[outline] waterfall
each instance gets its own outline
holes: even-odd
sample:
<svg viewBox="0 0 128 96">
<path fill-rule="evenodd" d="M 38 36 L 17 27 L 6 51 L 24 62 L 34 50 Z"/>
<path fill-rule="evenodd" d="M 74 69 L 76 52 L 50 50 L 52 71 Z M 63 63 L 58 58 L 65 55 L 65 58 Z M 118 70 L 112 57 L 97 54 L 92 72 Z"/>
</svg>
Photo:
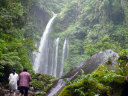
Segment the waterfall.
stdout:
<svg viewBox="0 0 128 96">
<path fill-rule="evenodd" d="M 50 73 L 48 74 L 53 75 L 54 64 L 55 60 L 55 51 L 56 47 L 55 44 L 54 45 L 53 43 L 51 56 L 52 58 L 51 57 L 51 62 L 50 71 L 49 69 Z M 54 43 L 55 43 L 56 39 L 55 41 L 54 39 Z"/>
<path fill-rule="evenodd" d="M 47 51 L 48 57 L 47 55 L 48 59 L 47 57 L 48 61 L 47 74 L 52 75 L 51 72 L 52 74 L 52 67 L 51 67 L 54 61 L 53 62 L 54 56 L 54 49 L 55 49 L 53 45 L 53 40 L 50 40 L 49 38 L 48 43 L 48 53 Z"/>
<path fill-rule="evenodd" d="M 59 79 L 57 82 L 49 92 L 46 96 L 53 96 L 59 92 L 63 87 L 64 89 L 64 85 L 65 86 L 67 82 L 62 79 Z M 68 81 L 71 81 L 78 73 L 77 71 L 74 75 L 69 78 L 64 78 Z"/>
<path fill-rule="evenodd" d="M 52 88 L 51 92 L 47 95 L 45 96 L 54 96 L 66 83 L 63 79 L 59 79 L 59 80 L 56 85 L 56 86 Z"/>
<path fill-rule="evenodd" d="M 60 72 L 59 77 L 61 77 L 63 73 L 63 71 L 65 60 L 68 54 L 68 42 L 67 37 L 64 42 L 62 53 L 62 59 L 60 68 Z"/>
<path fill-rule="evenodd" d="M 55 76 L 56 78 L 57 72 L 57 67 L 58 55 L 58 48 L 59 42 L 59 38 L 57 38 L 55 42 L 56 49 L 55 50 L 55 61 L 54 65 L 53 69 L 54 67 L 53 72 L 53 76 Z"/>
<path fill-rule="evenodd" d="M 55 13 L 54 15 L 49 21 L 43 34 L 41 38 L 41 39 L 39 47 L 39 52 L 37 53 L 37 57 L 35 58 L 34 67 L 33 67 L 35 71 L 35 72 L 39 73 L 43 73 L 47 74 L 48 72 L 48 62 L 49 64 L 48 58 L 49 54 L 48 56 L 49 50 L 48 38 L 52 24 L 57 15 Z"/>
</svg>

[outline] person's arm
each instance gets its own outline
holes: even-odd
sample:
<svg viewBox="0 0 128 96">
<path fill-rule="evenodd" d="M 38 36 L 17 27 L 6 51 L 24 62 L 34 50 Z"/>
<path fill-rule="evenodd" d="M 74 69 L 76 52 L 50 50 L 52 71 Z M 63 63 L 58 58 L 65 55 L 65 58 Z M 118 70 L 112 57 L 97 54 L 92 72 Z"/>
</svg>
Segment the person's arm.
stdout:
<svg viewBox="0 0 128 96">
<path fill-rule="evenodd" d="M 29 81 L 32 81 L 31 75 L 29 73 Z"/>
<path fill-rule="evenodd" d="M 32 81 L 31 74 L 30 76 L 30 81 Z"/>
<path fill-rule="evenodd" d="M 32 81 L 31 75 L 30 77 L 30 81 Z"/>
</svg>

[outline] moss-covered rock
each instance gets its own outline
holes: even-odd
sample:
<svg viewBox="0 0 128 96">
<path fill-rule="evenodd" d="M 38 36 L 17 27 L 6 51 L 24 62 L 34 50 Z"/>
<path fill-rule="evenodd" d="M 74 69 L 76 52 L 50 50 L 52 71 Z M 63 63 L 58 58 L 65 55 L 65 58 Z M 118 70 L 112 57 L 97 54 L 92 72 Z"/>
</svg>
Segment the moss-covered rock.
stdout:
<svg viewBox="0 0 128 96">
<path fill-rule="evenodd" d="M 65 86 L 65 88 L 60 92 L 58 96 L 121 96 L 123 95 L 121 94 L 126 94 L 124 95 L 123 96 L 126 96 L 127 91 L 126 93 L 127 86 L 126 88 L 127 84 L 128 86 L 127 79 L 127 59 L 128 61 L 126 54 L 124 57 L 120 56 L 119 60 L 118 59 L 119 63 L 119 65 L 118 63 L 113 71 L 109 66 L 100 65 L 95 71 L 90 74 L 81 76 L 72 81 L 73 82 L 67 83 L 70 85 Z M 121 66 L 122 63 L 125 66 Z M 119 61 L 123 60 L 122 62 Z M 123 73 L 124 72 L 126 73 Z"/>
</svg>

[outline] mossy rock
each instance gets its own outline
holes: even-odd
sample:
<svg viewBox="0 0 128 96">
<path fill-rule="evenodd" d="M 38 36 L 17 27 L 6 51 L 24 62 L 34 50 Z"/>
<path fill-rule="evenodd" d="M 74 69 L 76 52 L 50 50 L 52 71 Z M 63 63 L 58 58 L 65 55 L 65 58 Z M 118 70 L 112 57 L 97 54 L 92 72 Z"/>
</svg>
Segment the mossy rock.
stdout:
<svg viewBox="0 0 128 96">
<path fill-rule="evenodd" d="M 110 91 L 109 87 L 106 87 L 106 86 L 102 84 L 97 82 L 97 81 L 90 79 L 90 80 L 86 82 L 82 81 L 72 85 L 67 86 L 60 92 L 58 96 L 95 96 L 97 94 L 101 94 L 99 95 L 104 96 L 105 93 L 106 95 L 109 96 L 110 92 L 108 91 Z"/>
<path fill-rule="evenodd" d="M 117 96 L 114 94 L 118 93 L 121 94 L 122 92 L 122 90 L 118 90 L 115 86 L 112 85 L 115 84 L 119 86 L 122 86 L 125 81 L 125 80 L 124 76 L 123 76 L 119 74 L 115 72 L 117 72 L 116 70 L 112 70 L 102 65 L 100 65 L 93 73 L 89 75 L 82 76 L 80 76 L 84 78 L 80 80 L 76 78 L 76 80 L 75 80 L 68 84 L 71 84 L 67 86 L 59 93 L 59 95 L 57 96 L 96 96 L 94 95 L 99 96 L 113 96 L 111 95 Z M 112 92 L 115 88 L 115 92 L 112 93 Z M 118 87 L 118 88 L 122 89 L 119 87 Z"/>
</svg>

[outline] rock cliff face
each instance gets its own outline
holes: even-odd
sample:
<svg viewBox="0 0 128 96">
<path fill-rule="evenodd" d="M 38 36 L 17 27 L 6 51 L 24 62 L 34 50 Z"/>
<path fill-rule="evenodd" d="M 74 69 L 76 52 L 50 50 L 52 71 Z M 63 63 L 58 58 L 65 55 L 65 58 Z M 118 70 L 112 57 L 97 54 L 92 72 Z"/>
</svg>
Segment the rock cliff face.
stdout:
<svg viewBox="0 0 128 96">
<path fill-rule="evenodd" d="M 74 68 L 70 71 L 64 76 L 62 78 L 64 79 L 65 78 L 70 81 L 74 79 L 80 75 L 81 75 L 81 69 L 83 70 L 85 74 L 88 74 L 92 72 L 96 69 L 97 69 L 100 64 L 102 64 L 106 66 L 110 66 L 110 68 L 114 68 L 114 65 L 118 64 L 117 63 L 116 61 L 118 60 L 119 56 L 118 54 L 111 50 L 106 50 L 102 52 L 99 52 L 94 55 L 89 59 L 84 62 L 83 62 L 78 66 Z M 63 89 L 63 87 L 66 83 L 61 79 L 59 79 L 57 83 L 56 81 L 53 87 L 48 93 L 50 93 L 54 92 L 54 94 L 55 94 L 61 90 Z M 52 95 L 47 95 L 50 96 Z M 61 81 L 63 82 L 60 82 Z"/>
<path fill-rule="evenodd" d="M 76 75 L 80 75 L 81 74 L 80 70 L 81 72 L 81 68 L 83 70 L 85 74 L 88 74 L 92 72 L 97 68 L 99 64 L 102 64 L 106 66 L 111 66 L 109 67 L 114 68 L 114 65 L 118 64 L 115 62 L 118 60 L 119 56 L 118 54 L 111 50 L 104 50 L 106 51 L 99 52 L 95 54 L 89 59 L 84 62 L 83 62 L 79 65 L 76 67 L 72 69 L 70 70 L 72 71 L 70 71 L 64 76 L 61 78 L 68 78 L 74 76 L 76 73 Z M 109 65 L 108 63 L 109 61 Z"/>
</svg>

